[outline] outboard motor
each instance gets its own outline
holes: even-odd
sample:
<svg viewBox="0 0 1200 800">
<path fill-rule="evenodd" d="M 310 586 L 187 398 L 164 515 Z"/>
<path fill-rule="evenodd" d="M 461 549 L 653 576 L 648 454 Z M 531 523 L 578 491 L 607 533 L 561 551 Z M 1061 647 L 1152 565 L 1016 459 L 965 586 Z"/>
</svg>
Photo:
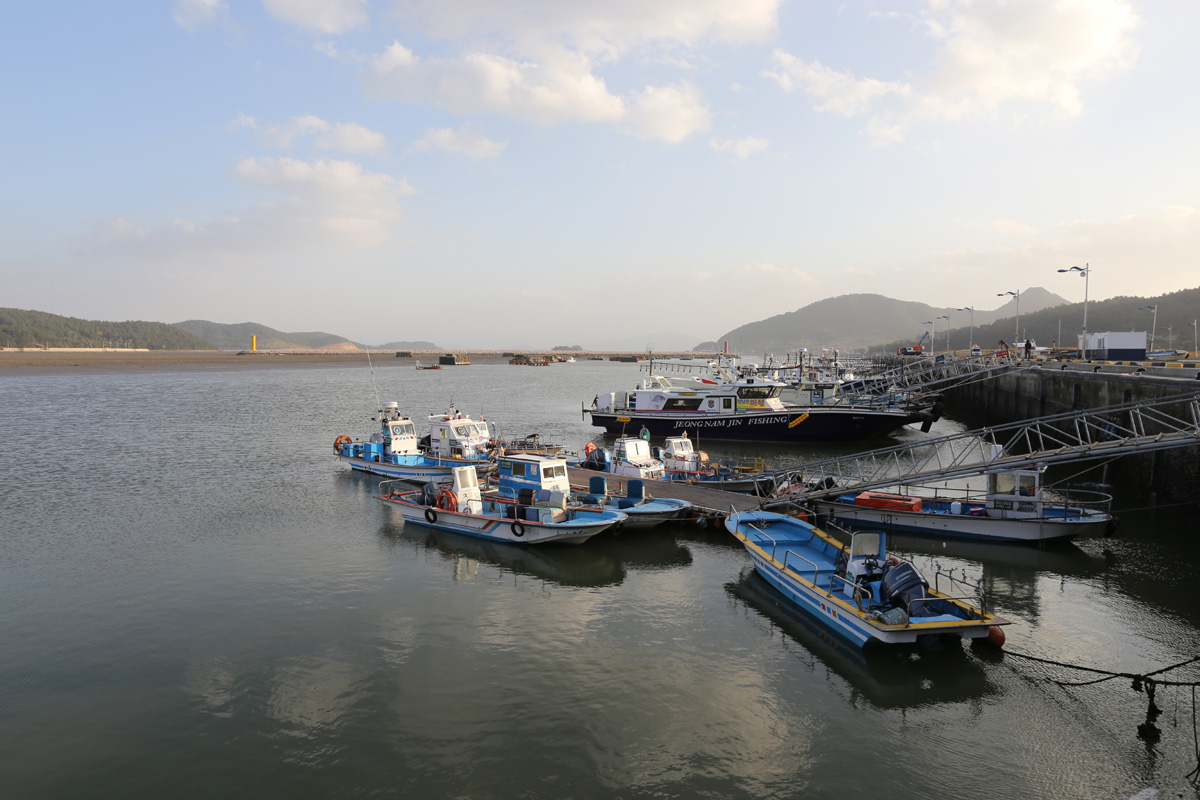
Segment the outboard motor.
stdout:
<svg viewBox="0 0 1200 800">
<path fill-rule="evenodd" d="M 910 617 L 935 616 L 937 612 L 931 608 L 929 603 L 912 601 L 920 600 L 926 597 L 926 584 L 914 567 L 909 562 L 902 562 L 886 570 L 882 584 L 883 596 L 890 602 L 902 606 L 907 610 Z"/>
</svg>

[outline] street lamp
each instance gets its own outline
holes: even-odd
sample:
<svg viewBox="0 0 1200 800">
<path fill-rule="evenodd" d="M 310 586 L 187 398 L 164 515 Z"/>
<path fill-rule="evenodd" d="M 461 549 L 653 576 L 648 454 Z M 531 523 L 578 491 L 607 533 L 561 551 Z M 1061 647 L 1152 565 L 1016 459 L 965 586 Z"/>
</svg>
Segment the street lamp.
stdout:
<svg viewBox="0 0 1200 800">
<path fill-rule="evenodd" d="M 1171 350 L 1173 353 L 1173 339 L 1172 326 L 1170 325 L 1166 325 L 1168 340 L 1168 350 Z"/>
<path fill-rule="evenodd" d="M 1150 310 L 1153 312 L 1152 325 L 1152 330 L 1149 349 L 1152 353 L 1154 349 L 1154 343 L 1156 328 L 1157 304 L 1149 306 L 1141 307 L 1137 310 Z"/>
<path fill-rule="evenodd" d="M 932 352 L 935 348 L 934 342 L 936 325 L 936 321 L 925 321 L 923 324 L 931 326 L 930 333 L 930 352 Z"/>
<path fill-rule="evenodd" d="M 1090 263 L 1085 262 L 1085 267 L 1073 266 L 1069 268 L 1057 270 L 1061 273 L 1078 272 L 1085 280 L 1085 292 L 1083 326 L 1083 347 L 1081 351 L 1082 356 L 1086 361 L 1087 355 L 1086 355 L 1088 340 L 1087 311 L 1090 270 Z"/>
<path fill-rule="evenodd" d="M 1200 326 L 1198 326 L 1196 318 L 1187 324 L 1194 328 L 1194 341 L 1193 356 L 1200 354 Z"/>
<path fill-rule="evenodd" d="M 1020 338 L 1019 327 L 1019 304 L 1020 290 L 1000 293 L 996 296 L 1014 296 L 1016 299 L 1016 322 L 1014 340 L 1014 346 Z"/>
<path fill-rule="evenodd" d="M 948 315 L 941 315 L 935 319 L 942 319 L 947 320 L 946 329 L 946 335 L 947 339 L 946 350 L 948 352 L 950 351 L 949 340 L 950 330 L 949 319 L 950 319 Z"/>
<path fill-rule="evenodd" d="M 956 311 L 966 311 L 970 312 L 970 321 L 969 348 L 974 345 L 973 336 L 973 313 L 975 309 L 972 307 L 966 307 L 962 308 L 957 308 Z"/>
</svg>

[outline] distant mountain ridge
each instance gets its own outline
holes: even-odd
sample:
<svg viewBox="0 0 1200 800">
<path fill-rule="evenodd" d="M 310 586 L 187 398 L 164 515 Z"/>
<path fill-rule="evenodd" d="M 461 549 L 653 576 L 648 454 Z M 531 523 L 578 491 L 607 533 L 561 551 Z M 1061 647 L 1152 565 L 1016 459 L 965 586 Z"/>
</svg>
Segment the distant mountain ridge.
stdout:
<svg viewBox="0 0 1200 800">
<path fill-rule="evenodd" d="M 214 350 L 213 344 L 191 333 L 162 322 L 134 321 L 115 322 L 79 319 L 40 311 L 0 308 L 0 342 L 13 347 L 42 347 L 123 348 L 165 350 Z"/>
<path fill-rule="evenodd" d="M 377 346 L 367 346 L 340 336 L 323 332 L 283 332 L 258 323 L 249 322 L 233 324 L 218 323 L 205 320 L 186 320 L 172 325 L 205 340 L 222 349 L 244 350 L 251 347 L 252 337 L 257 337 L 256 348 L 265 350 L 306 349 L 343 350 L 372 349 L 404 349 L 411 350 L 440 349 L 432 343 L 423 341 L 407 342 L 392 342 Z"/>
<path fill-rule="evenodd" d="M 727 332 L 713 342 L 702 343 L 697 349 L 721 349 L 727 341 L 731 350 L 746 355 L 759 352 L 779 354 L 798 347 L 836 347 L 844 349 L 864 348 L 886 341 L 901 339 L 916 341 L 929 326 L 924 323 L 945 315 L 949 320 L 937 320 L 939 333 L 948 324 L 950 328 L 968 327 L 971 312 L 948 308 L 938 308 L 921 302 L 897 300 L 877 294 L 860 293 L 822 299 L 796 310 L 744 325 Z M 1065 299 L 1039 286 L 1021 291 L 1020 310 L 1023 315 L 1067 303 Z M 973 322 L 977 328 L 1016 314 L 1016 299 L 1012 298 L 997 309 L 975 309 Z"/>
</svg>

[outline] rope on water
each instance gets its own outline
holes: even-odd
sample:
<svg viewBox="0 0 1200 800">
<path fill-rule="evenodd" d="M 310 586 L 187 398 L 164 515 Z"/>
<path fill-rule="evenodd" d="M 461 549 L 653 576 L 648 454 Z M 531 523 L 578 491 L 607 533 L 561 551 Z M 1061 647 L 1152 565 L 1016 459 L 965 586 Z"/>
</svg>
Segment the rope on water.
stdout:
<svg viewBox="0 0 1200 800">
<path fill-rule="evenodd" d="M 1149 743 L 1157 742 L 1161 737 L 1161 730 L 1154 724 L 1162 712 L 1155 701 L 1158 686 L 1190 687 L 1192 697 L 1193 723 L 1193 742 L 1197 766 L 1185 777 L 1194 784 L 1200 779 L 1200 735 L 1197 722 L 1196 688 L 1200 685 L 1200 680 L 1186 681 L 1165 680 L 1155 677 L 1200 661 L 1198 656 L 1146 673 L 1118 672 L 1082 666 L 1007 650 L 1005 655 L 1038 663 L 1103 676 L 1095 679 L 1080 681 L 1049 680 L 1059 686 L 1068 687 L 1091 686 L 1118 678 L 1130 679 L 1132 689 L 1147 696 L 1147 709 L 1145 721 L 1137 726 L 1138 737 Z"/>
</svg>

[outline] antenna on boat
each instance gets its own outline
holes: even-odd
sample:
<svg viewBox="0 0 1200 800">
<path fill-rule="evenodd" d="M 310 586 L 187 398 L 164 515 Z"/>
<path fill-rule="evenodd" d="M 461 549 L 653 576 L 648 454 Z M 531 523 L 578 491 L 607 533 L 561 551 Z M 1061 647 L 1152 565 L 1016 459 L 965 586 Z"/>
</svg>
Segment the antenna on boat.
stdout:
<svg viewBox="0 0 1200 800">
<path fill-rule="evenodd" d="M 366 353 L 371 374 L 372 382 L 377 401 L 378 412 L 382 415 L 382 405 L 378 391 L 370 355 L 370 350 L 367 348 Z"/>
</svg>

